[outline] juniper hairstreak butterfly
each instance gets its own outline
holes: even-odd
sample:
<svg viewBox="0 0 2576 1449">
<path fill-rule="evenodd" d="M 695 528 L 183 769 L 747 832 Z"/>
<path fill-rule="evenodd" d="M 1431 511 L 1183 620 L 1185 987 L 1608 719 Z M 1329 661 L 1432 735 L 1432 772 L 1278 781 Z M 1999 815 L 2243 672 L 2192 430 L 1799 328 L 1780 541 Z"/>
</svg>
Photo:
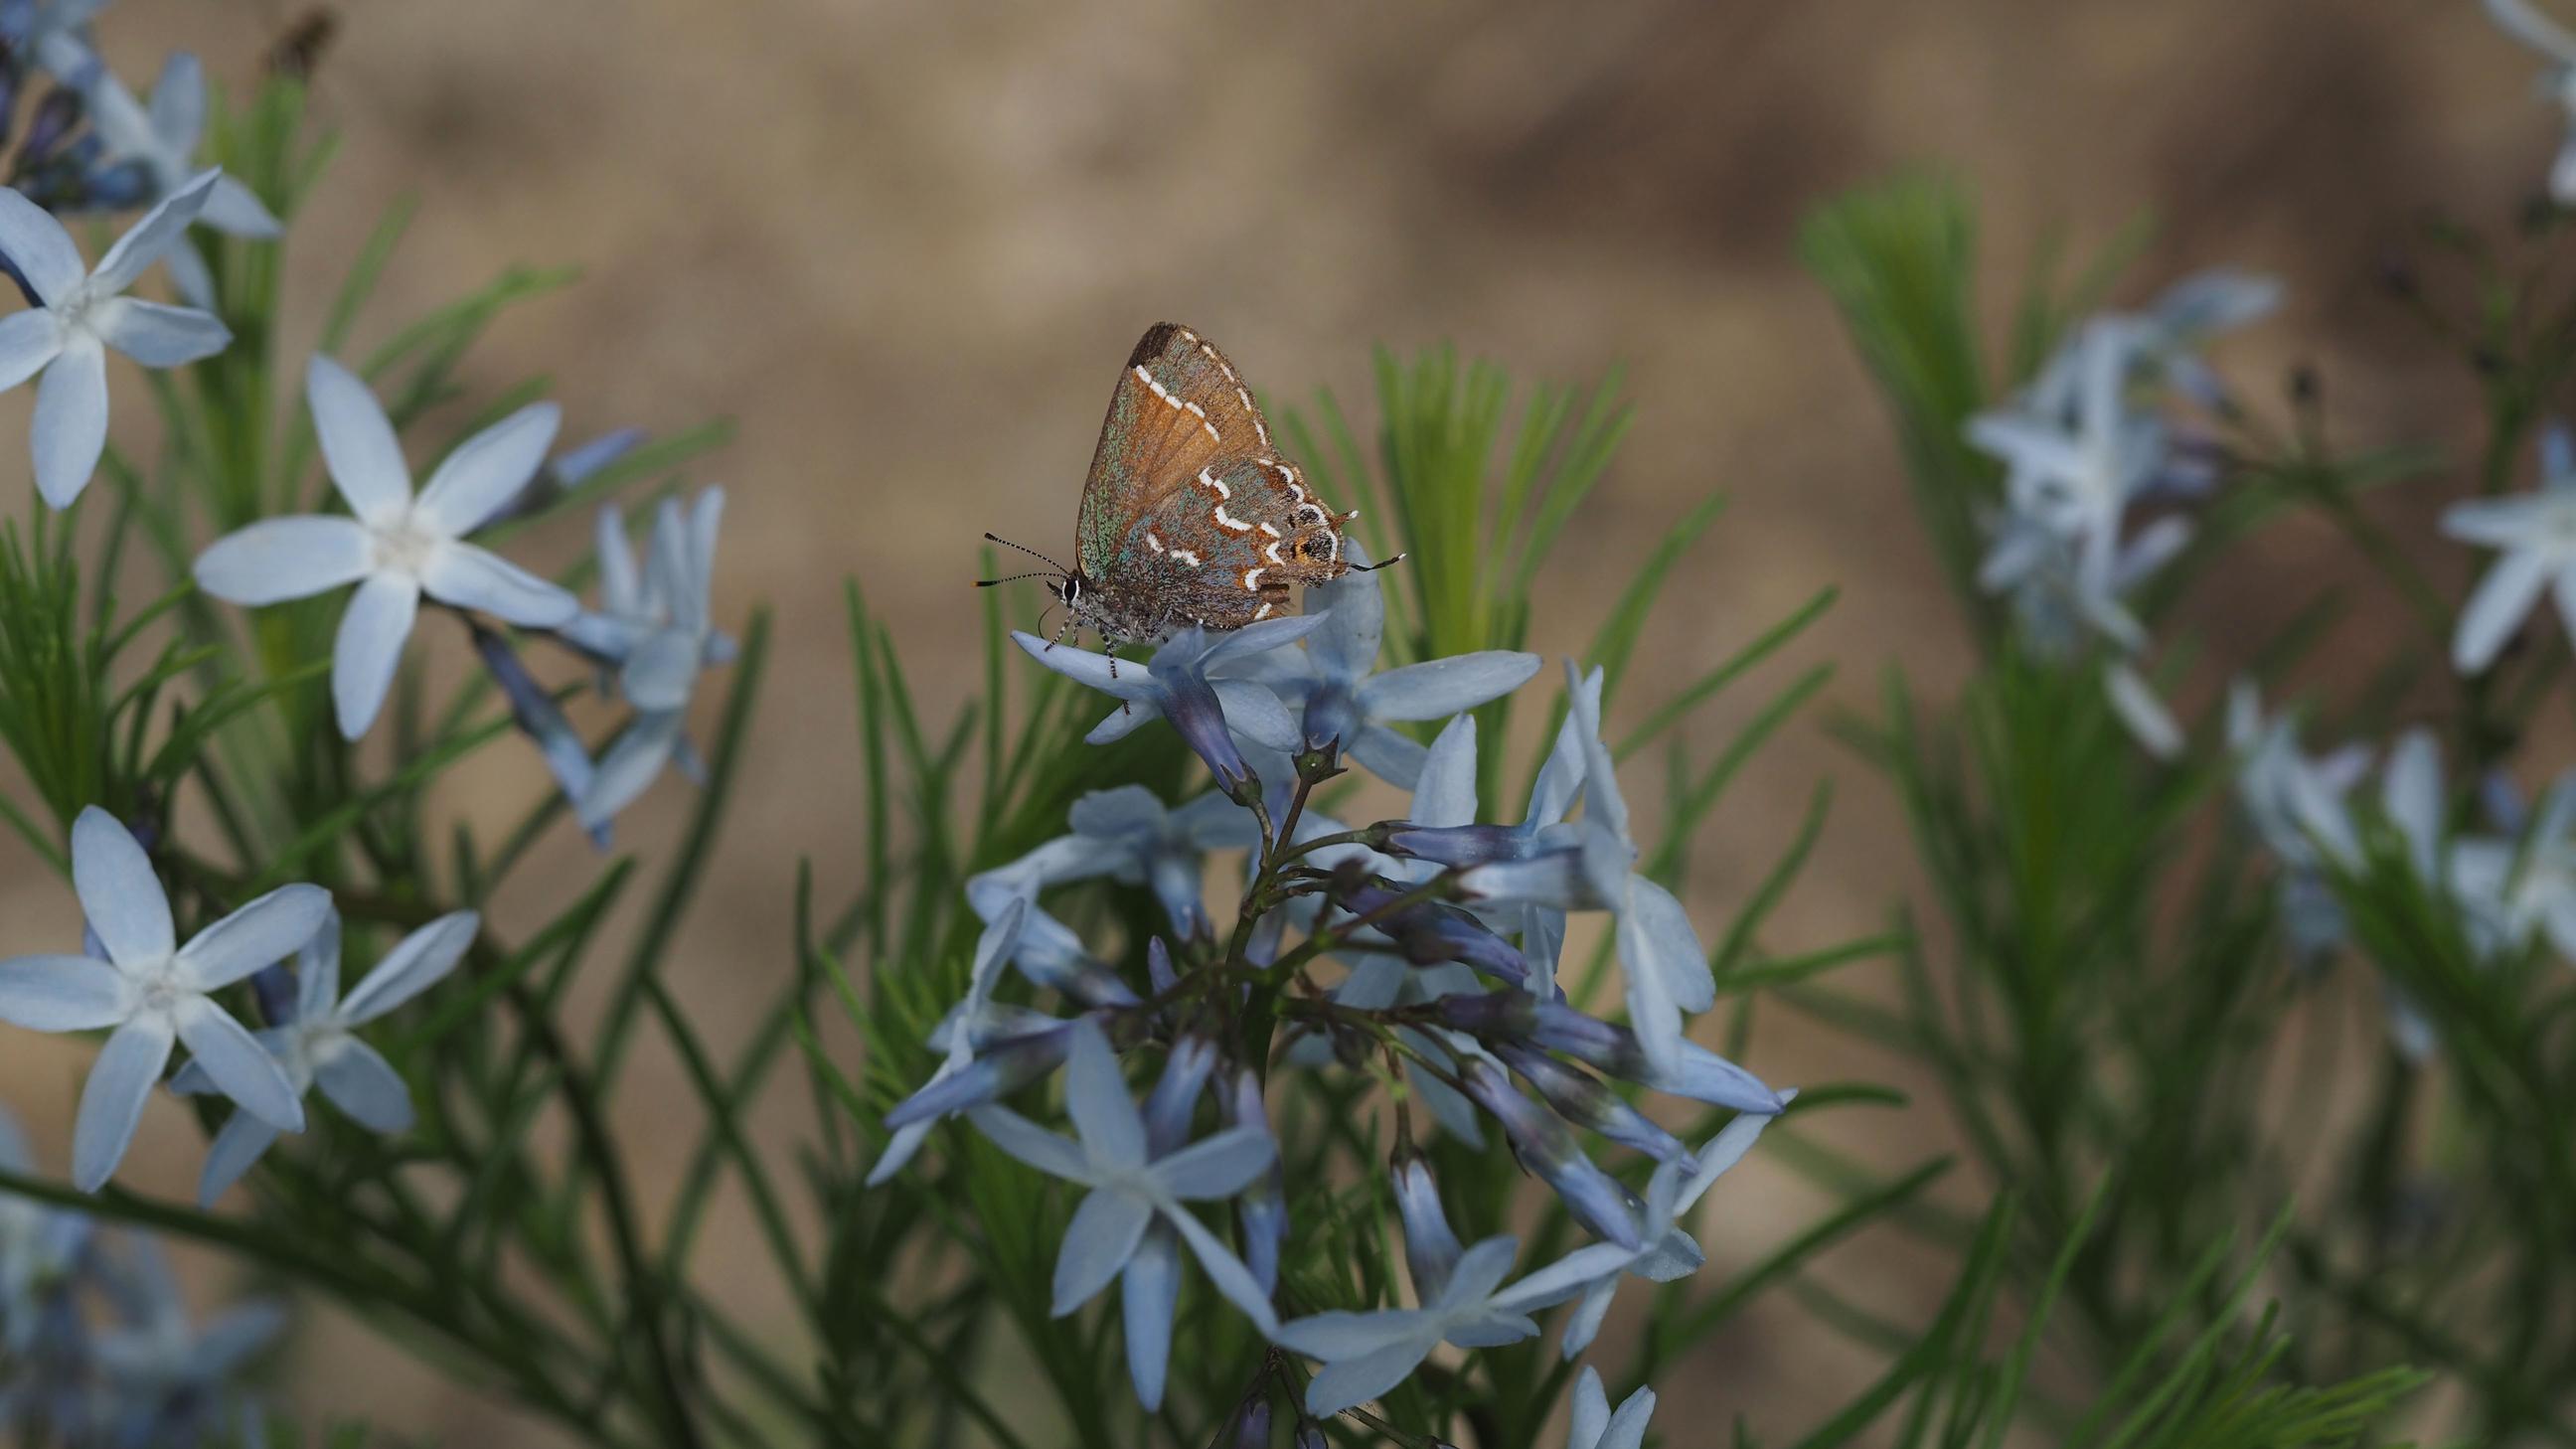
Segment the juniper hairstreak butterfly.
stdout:
<svg viewBox="0 0 2576 1449">
<path fill-rule="evenodd" d="M 1323 584 L 1347 573 L 1342 525 L 1357 513 L 1336 514 L 1315 496 L 1302 469 L 1281 455 L 1246 383 L 1218 349 L 1187 328 L 1164 322 L 1149 329 L 1135 347 L 1118 381 L 1079 503 L 1075 568 L 1062 570 L 1050 587 L 1070 612 L 1066 629 L 1089 628 L 1114 643 L 1156 641 L 1193 623 L 1216 631 L 1237 628 L 1288 610 L 1291 585 Z"/>
</svg>

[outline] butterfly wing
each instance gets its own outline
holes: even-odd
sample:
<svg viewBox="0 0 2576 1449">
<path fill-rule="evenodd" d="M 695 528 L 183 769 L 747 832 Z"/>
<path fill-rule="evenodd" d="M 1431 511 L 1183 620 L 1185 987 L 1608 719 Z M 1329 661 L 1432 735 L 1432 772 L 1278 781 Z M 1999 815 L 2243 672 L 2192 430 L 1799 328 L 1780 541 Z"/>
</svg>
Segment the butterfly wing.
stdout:
<svg viewBox="0 0 2576 1449">
<path fill-rule="evenodd" d="M 1167 322 L 1148 330 L 1132 354 L 1115 390 L 1078 517 L 1077 561 L 1095 585 L 1124 595 L 1150 594 L 1154 607 L 1126 612 L 1228 629 L 1285 608 L 1289 583 L 1324 581 L 1341 573 L 1339 520 L 1310 495 L 1302 470 L 1279 455 L 1246 383 L 1216 348 L 1190 330 Z"/>
</svg>

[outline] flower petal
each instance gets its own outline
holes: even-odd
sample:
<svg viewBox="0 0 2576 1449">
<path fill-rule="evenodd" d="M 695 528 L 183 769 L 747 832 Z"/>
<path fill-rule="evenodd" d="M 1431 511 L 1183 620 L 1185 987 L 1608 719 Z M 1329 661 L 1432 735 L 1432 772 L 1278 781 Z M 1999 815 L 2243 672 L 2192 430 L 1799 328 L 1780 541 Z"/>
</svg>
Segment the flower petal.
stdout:
<svg viewBox="0 0 2576 1449">
<path fill-rule="evenodd" d="M 463 442 L 440 463 L 420 491 L 414 514 L 422 523 L 453 539 L 471 532 L 524 489 L 542 463 L 561 425 L 561 407 L 549 401 L 528 405 Z"/>
<path fill-rule="evenodd" d="M 1065 1232 L 1054 1272 L 1052 1314 L 1060 1317 L 1080 1307 L 1117 1276 L 1135 1250 L 1153 1216 L 1153 1209 L 1142 1199 L 1120 1189 L 1103 1187 L 1088 1193 L 1077 1208 Z"/>
<path fill-rule="evenodd" d="M 449 540 L 433 549 L 419 581 L 423 591 L 442 602 L 487 613 L 508 623 L 528 628 L 551 628 L 568 622 L 581 611 L 576 597 L 564 589 L 474 545 Z"/>
<path fill-rule="evenodd" d="M 2502 555 L 2480 581 L 2460 617 L 2453 641 L 2454 668 L 2465 674 L 2476 674 L 2488 667 L 2536 604 L 2552 570 L 2549 558 L 2536 550 L 2518 549 Z"/>
<path fill-rule="evenodd" d="M 1279 1326 L 1266 1292 L 1249 1268 L 1188 1212 L 1174 1208 L 1166 1211 L 1163 1218 L 1183 1237 L 1214 1287 L 1253 1323 L 1265 1339 L 1274 1337 Z"/>
<path fill-rule="evenodd" d="M 1304 745 L 1296 719 L 1267 687 L 1251 680 L 1219 679 L 1211 681 L 1228 729 L 1268 749 L 1294 753 Z"/>
<path fill-rule="evenodd" d="M 112 1026 L 125 1018 L 127 1005 L 125 977 L 108 963 L 77 956 L 34 955 L 0 961 L 0 1019 L 27 1029 L 50 1032 L 85 1031 Z"/>
<path fill-rule="evenodd" d="M 31 432 L 35 477 L 39 493 L 55 509 L 69 508 L 93 476 L 105 447 L 109 405 L 105 374 L 105 349 L 93 338 L 74 335 L 45 368 L 39 381 Z"/>
<path fill-rule="evenodd" d="M 154 964 L 171 957 L 177 945 L 167 896 L 143 847 L 123 824 L 100 808 L 84 807 L 70 831 L 75 888 L 89 925 L 114 963 L 128 967 Z"/>
<path fill-rule="evenodd" d="M 211 269 L 200 251 L 190 240 L 183 238 L 165 254 L 164 265 L 174 289 L 187 306 L 212 313 L 216 308 L 217 300 Z"/>
<path fill-rule="evenodd" d="M 219 232 L 236 237 L 259 240 L 273 239 L 283 234 L 282 223 L 257 194 L 245 183 L 230 175 L 219 177 L 197 219 L 199 223 Z"/>
<path fill-rule="evenodd" d="M 614 503 L 603 504 L 596 516 L 594 550 L 600 576 L 602 608 L 607 614 L 632 617 L 642 611 L 641 584 L 634 550 L 625 530 L 622 510 Z"/>
<path fill-rule="evenodd" d="M 1610 1417 L 1610 1409 L 1598 1370 L 1586 1364 L 1575 1387 L 1568 1449 L 1596 1449 Z"/>
<path fill-rule="evenodd" d="M 1354 690 L 1361 712 L 1375 720 L 1413 721 L 1439 719 L 1474 708 L 1515 690 L 1535 675 L 1543 660 L 1536 654 L 1507 651 L 1482 651 L 1410 665 L 1365 679 Z"/>
<path fill-rule="evenodd" d="M 1006 1108 L 987 1104 L 969 1112 L 969 1120 L 1005 1153 L 1042 1172 L 1076 1182 L 1088 1182 L 1093 1174 L 1080 1144 L 1042 1128 Z"/>
<path fill-rule="evenodd" d="M 417 582 L 404 575 L 379 572 L 366 577 L 354 594 L 340 624 L 335 644 L 332 683 L 337 722 L 345 739 L 354 741 L 364 736 L 380 710 L 400 662 L 404 646 L 417 615 L 420 592 Z"/>
<path fill-rule="evenodd" d="M 1178 1244 L 1168 1229 L 1158 1228 L 1145 1235 L 1130 1258 L 1122 1276 L 1122 1323 L 1132 1384 L 1140 1404 L 1150 1413 L 1160 1409 L 1168 1368 L 1173 1316 L 1180 1284 L 1180 1254 Z"/>
<path fill-rule="evenodd" d="M 203 995 L 182 996 L 173 1009 L 179 1038 L 188 1046 L 194 1062 L 219 1089 L 245 1111 L 283 1131 L 302 1131 L 305 1121 L 296 1089 L 279 1063 L 242 1024 Z"/>
<path fill-rule="evenodd" d="M 670 759 L 677 744 L 684 721 L 679 713 L 649 713 L 638 716 L 608 749 L 595 768 L 588 785 L 574 802 L 585 829 L 597 830 L 604 827 L 651 786 Z"/>
<path fill-rule="evenodd" d="M 113 1175 L 133 1137 L 144 1106 L 168 1062 L 175 1041 L 171 1023 L 157 1015 L 127 1022 L 111 1033 L 92 1068 L 83 1091 L 75 1123 L 71 1179 L 78 1191 L 95 1192 Z"/>
<path fill-rule="evenodd" d="M 1086 1019 L 1074 1028 L 1066 1070 L 1067 1108 L 1087 1155 L 1096 1163 L 1114 1168 L 1135 1168 L 1146 1162 L 1146 1137 L 1141 1117 L 1105 1035 L 1096 1024 Z"/>
<path fill-rule="evenodd" d="M 88 271 L 73 238 L 55 217 L 14 188 L 0 188 L 0 251 L 47 308 L 64 303 L 81 285 Z"/>
<path fill-rule="evenodd" d="M 442 916 L 408 935 L 342 1001 L 337 1017 L 346 1026 L 368 1023 L 403 1005 L 449 974 L 463 957 L 481 927 L 479 913 L 467 909 Z"/>
<path fill-rule="evenodd" d="M 298 515 L 261 520 L 218 540 L 197 558 L 193 572 L 200 589 L 237 605 L 256 607 L 306 597 L 357 581 L 372 569 L 372 544 L 365 527 L 349 517 Z"/>
<path fill-rule="evenodd" d="M 186 51 L 175 51 L 166 60 L 152 90 L 148 112 L 152 131 L 161 148 L 176 156 L 191 156 L 197 151 L 205 115 L 207 98 L 202 69 L 197 57 Z"/>
<path fill-rule="evenodd" d="M 333 360 L 317 353 L 308 363 L 306 399 L 333 484 L 362 523 L 390 528 L 406 518 L 412 503 L 410 474 L 396 435 L 380 404 L 362 380 Z"/>
<path fill-rule="evenodd" d="M 340 1041 L 334 1051 L 316 1065 L 315 1083 L 334 1106 L 364 1127 L 383 1135 L 407 1131 L 415 1120 L 408 1086 L 385 1058 L 365 1042 L 351 1036 Z"/>
<path fill-rule="evenodd" d="M 0 389 L 14 387 L 34 375 L 61 353 L 64 333 L 56 314 L 44 308 L 31 308 L 0 318 Z"/>
<path fill-rule="evenodd" d="M 92 295 L 103 297 L 124 292 L 177 241 L 202 210 L 221 172 L 208 168 L 168 193 L 110 247 L 90 276 Z"/>
<path fill-rule="evenodd" d="M 672 629 L 655 629 L 641 635 L 628 656 L 620 677 L 620 686 L 628 701 L 641 711 L 678 711 L 687 705 L 702 662 L 697 636 Z"/>
<path fill-rule="evenodd" d="M 246 1111 L 235 1111 L 210 1144 L 197 1189 L 200 1208 L 209 1208 L 246 1173 L 281 1135 L 278 1130 Z"/>
<path fill-rule="evenodd" d="M 1275 1143 L 1267 1132 L 1247 1125 L 1218 1132 L 1154 1162 L 1149 1170 L 1171 1196 L 1184 1201 L 1227 1198 L 1242 1190 L 1270 1166 L 1276 1155 Z"/>
<path fill-rule="evenodd" d="M 176 968 L 187 985 L 198 991 L 213 991 L 284 959 L 307 945 L 331 914 L 330 893 L 310 884 L 291 884 L 261 896 L 199 932 L 177 953 Z"/>
<path fill-rule="evenodd" d="M 1474 824 L 1477 811 L 1477 723 L 1472 715 L 1461 713 L 1448 724 L 1429 748 L 1415 785 L 1412 808 L 1407 818 L 1415 825 L 1438 828 Z"/>
<path fill-rule="evenodd" d="M 103 343 L 149 367 L 174 367 L 221 352 L 231 341 L 230 330 L 213 314 L 190 307 L 178 307 L 126 297 L 111 297 L 92 308 L 92 327 Z"/>
</svg>

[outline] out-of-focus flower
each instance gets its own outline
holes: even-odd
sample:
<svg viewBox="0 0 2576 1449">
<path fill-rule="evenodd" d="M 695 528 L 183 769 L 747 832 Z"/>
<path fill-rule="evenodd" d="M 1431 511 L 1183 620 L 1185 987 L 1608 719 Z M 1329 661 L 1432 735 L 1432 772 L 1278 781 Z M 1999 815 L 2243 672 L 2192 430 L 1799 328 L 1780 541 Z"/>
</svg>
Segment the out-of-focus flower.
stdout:
<svg viewBox="0 0 2576 1449">
<path fill-rule="evenodd" d="M 2566 137 L 2546 179 L 2549 197 L 2560 206 L 2576 206 L 2576 36 L 2542 14 L 2527 0 L 2484 0 L 2490 16 L 2502 30 L 2539 53 L 2551 63 L 2539 80 L 2539 94 L 2557 103 L 2567 115 Z"/>
<path fill-rule="evenodd" d="M 0 1019 L 43 1032 L 112 1028 L 84 1087 L 74 1133 L 72 1181 L 81 1191 L 94 1191 L 112 1175 L 131 1141 L 149 1092 L 159 1081 L 177 1042 L 184 1042 L 213 1085 L 245 1110 L 287 1132 L 304 1127 L 299 1095 L 276 1059 L 208 994 L 284 958 L 310 940 L 330 910 L 329 894 L 311 885 L 287 885 L 245 905 L 178 946 L 167 897 L 143 848 L 115 818 L 92 806 L 75 820 L 71 840 L 74 883 L 88 923 L 106 957 L 43 955 L 0 961 Z"/>
<path fill-rule="evenodd" d="M 279 1063 L 299 1096 L 314 1087 L 353 1121 L 381 1135 L 407 1131 L 415 1119 L 408 1086 L 387 1060 L 357 1035 L 357 1029 L 399 1008 L 454 971 L 481 927 L 478 913 L 462 910 L 439 918 L 404 937 L 343 999 L 339 992 L 342 933 L 338 914 L 331 913 L 297 957 L 295 1002 L 287 1018 L 256 1034 L 260 1042 Z M 200 1177 L 199 1202 L 208 1207 L 274 1144 L 279 1129 L 249 1113 L 236 1113 L 216 1135 Z M 212 1089 L 213 1084 L 194 1062 L 175 1077 L 171 1089 L 184 1095 Z"/>
<path fill-rule="evenodd" d="M 1119 1275 L 1158 1216 L 1181 1235 L 1217 1289 L 1268 1335 L 1276 1326 L 1275 1315 L 1246 1267 L 1183 1206 L 1188 1201 L 1227 1199 L 1251 1184 L 1271 1164 L 1277 1147 L 1267 1131 L 1247 1126 L 1231 1127 L 1159 1158 L 1149 1156 L 1145 1124 L 1128 1092 L 1109 1044 L 1097 1026 L 1087 1020 L 1074 1024 L 1066 1070 L 1067 1107 L 1078 1135 L 1069 1141 L 998 1105 L 978 1106 L 969 1117 L 998 1147 L 1034 1168 L 1090 1188 L 1067 1230 L 1054 1275 L 1054 1313 L 1071 1313 Z"/>
<path fill-rule="evenodd" d="M 114 1432 L 108 1443 L 141 1445 L 196 1444 L 221 1418 L 241 1369 L 273 1343 L 287 1324 L 285 1306 L 272 1299 L 257 1299 L 232 1306 L 200 1328 L 191 1322 L 177 1283 L 155 1240 L 136 1236 L 120 1240 L 125 1247 L 102 1275 L 118 1321 L 98 1332 L 90 1352 L 106 1386 Z"/>
<path fill-rule="evenodd" d="M 1267 682 L 1291 707 L 1302 709 L 1301 733 L 1309 748 L 1337 742 L 1344 754 L 1400 789 L 1415 788 L 1426 748 L 1390 724 L 1447 719 L 1515 690 L 1539 670 L 1538 655 L 1511 651 L 1477 651 L 1374 673 L 1384 630 L 1384 604 L 1377 572 L 1363 570 L 1370 560 L 1357 539 L 1345 539 L 1345 558 L 1355 566 L 1336 580 L 1307 590 L 1304 609 L 1308 615 L 1328 615 L 1328 622 L 1305 638 L 1304 648 L 1263 654 L 1233 671 Z"/>
<path fill-rule="evenodd" d="M 2453 638 L 2453 663 L 2462 674 L 2477 674 L 2491 665 L 2546 592 L 2551 593 L 2572 639 L 2576 639 L 2576 443 L 2562 424 L 2545 431 L 2541 444 L 2541 477 L 2533 492 L 2513 497 L 2473 499 L 2452 505 L 2443 515 L 2440 528 L 2450 538 L 2501 551 L 2462 610 Z"/>
<path fill-rule="evenodd" d="M 1238 798 L 1253 774 L 1228 731 L 1237 732 L 1267 749 L 1294 753 L 1302 743 L 1296 722 L 1268 687 L 1249 679 L 1217 677 L 1217 671 L 1302 639 L 1327 622 L 1329 615 L 1309 614 L 1262 621 L 1233 631 L 1213 634 L 1195 625 L 1161 644 L 1144 670 L 1129 662 L 1122 670 L 1111 656 L 1054 644 L 1017 630 L 1011 638 L 1040 664 L 1123 702 L 1086 736 L 1088 743 L 1101 744 L 1120 738 L 1156 717 L 1169 718 L 1178 734 L 1210 769 L 1221 789 Z"/>
<path fill-rule="evenodd" d="M 157 202 L 182 190 L 193 175 L 207 110 L 207 90 L 199 59 L 186 52 L 175 52 L 166 60 L 147 107 L 110 72 L 99 66 L 80 87 L 87 105 L 91 127 L 103 144 L 105 163 L 139 165 L 151 188 L 143 199 Z M 217 232 L 248 239 L 274 239 L 282 234 L 282 224 L 250 188 L 234 176 L 219 176 L 194 219 Z M 193 306 L 211 311 L 215 305 L 213 278 L 204 258 L 182 234 L 172 240 L 165 258 L 180 296 Z"/>
<path fill-rule="evenodd" d="M 1385 1394 L 1412 1373 L 1444 1340 L 1461 1348 L 1494 1347 L 1536 1334 L 1538 1326 L 1525 1313 L 1499 1304 L 1497 1291 L 1513 1265 L 1517 1244 L 1510 1236 L 1484 1239 L 1460 1253 L 1445 1276 L 1415 1268 L 1416 1283 L 1431 1282 L 1418 1307 L 1359 1312 L 1327 1311 L 1280 1324 L 1276 1339 L 1283 1346 L 1321 1361 L 1324 1365 L 1309 1383 L 1305 1403 L 1309 1414 L 1330 1415 Z M 1407 1235 L 1408 1259 L 1414 1251 L 1411 1235 Z"/>
<path fill-rule="evenodd" d="M 2521 943 L 2537 932 L 2571 965 L 2576 965 L 2576 771 L 2570 771 L 2551 787 L 2520 840 L 2478 838 L 2461 841 L 2456 848 L 2456 869 L 2462 891 L 2487 907 L 2507 941 Z"/>
<path fill-rule="evenodd" d="M 585 827 L 599 832 L 676 758 L 693 778 L 701 773 L 683 734 L 686 710 L 701 670 L 727 663 L 736 655 L 734 641 L 713 626 L 710 598 L 714 557 L 724 500 L 723 490 L 709 487 L 685 515 L 677 500 L 665 500 L 657 513 L 649 554 L 639 570 L 630 548 L 620 512 L 612 505 L 601 510 L 597 531 L 597 557 L 601 574 L 602 610 L 579 615 L 561 628 L 560 636 L 598 661 L 617 665 L 618 689 L 637 712 L 634 720 L 598 762 L 590 786 L 575 802 Z"/>
<path fill-rule="evenodd" d="M 515 726 L 534 743 L 567 801 L 577 805 L 588 793 L 596 770 L 585 745 L 552 694 L 534 678 L 507 637 L 477 621 L 468 625 L 477 652 L 511 709 Z M 610 822 L 603 821 L 587 830 L 596 847 L 606 850 L 610 841 Z"/>
<path fill-rule="evenodd" d="M 382 408 L 360 378 L 319 354 L 308 367 L 308 400 L 331 478 L 355 516 L 305 515 L 265 519 L 216 541 L 195 562 L 198 585 L 232 603 L 254 606 L 307 597 L 355 582 L 359 586 L 338 630 L 331 680 L 338 723 L 346 739 L 362 737 L 382 707 L 423 595 L 458 608 L 478 610 L 520 627 L 553 628 L 572 620 L 580 606 L 569 592 L 463 540 L 524 486 L 542 459 L 561 422 L 553 403 L 533 403 L 459 444 L 438 466 L 416 497 L 398 439 Z"/>
<path fill-rule="evenodd" d="M 111 348 L 148 367 L 173 367 L 220 352 L 230 341 L 229 329 L 209 313 L 122 296 L 147 269 L 162 258 L 204 207 L 222 173 L 209 169 L 171 192 L 105 252 L 94 270 L 86 268 L 71 235 L 53 216 L 16 191 L 0 187 L 0 251 L 23 280 L 36 305 L 0 320 L 0 388 L 13 387 L 42 370 L 30 434 L 38 494 L 53 508 L 67 508 L 87 486 L 105 449 L 109 407 L 104 354 Z"/>
</svg>

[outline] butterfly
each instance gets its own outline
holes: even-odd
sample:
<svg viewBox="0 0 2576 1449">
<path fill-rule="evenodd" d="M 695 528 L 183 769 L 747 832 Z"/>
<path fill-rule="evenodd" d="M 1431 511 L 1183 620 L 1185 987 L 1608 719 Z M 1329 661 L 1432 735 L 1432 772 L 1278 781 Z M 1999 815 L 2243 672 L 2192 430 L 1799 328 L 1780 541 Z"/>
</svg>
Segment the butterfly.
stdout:
<svg viewBox="0 0 2576 1449">
<path fill-rule="evenodd" d="M 1289 610 L 1291 586 L 1327 583 L 1349 572 L 1342 528 L 1357 512 L 1335 513 L 1314 494 L 1304 470 L 1281 455 L 1246 383 L 1216 347 L 1186 327 L 1164 322 L 1148 329 L 1133 350 L 1116 386 L 1080 499 L 1074 568 L 1061 570 L 1049 587 L 1069 611 L 1065 631 L 1086 627 L 1114 643 L 1159 641 L 1184 627 L 1233 630 Z"/>
</svg>

